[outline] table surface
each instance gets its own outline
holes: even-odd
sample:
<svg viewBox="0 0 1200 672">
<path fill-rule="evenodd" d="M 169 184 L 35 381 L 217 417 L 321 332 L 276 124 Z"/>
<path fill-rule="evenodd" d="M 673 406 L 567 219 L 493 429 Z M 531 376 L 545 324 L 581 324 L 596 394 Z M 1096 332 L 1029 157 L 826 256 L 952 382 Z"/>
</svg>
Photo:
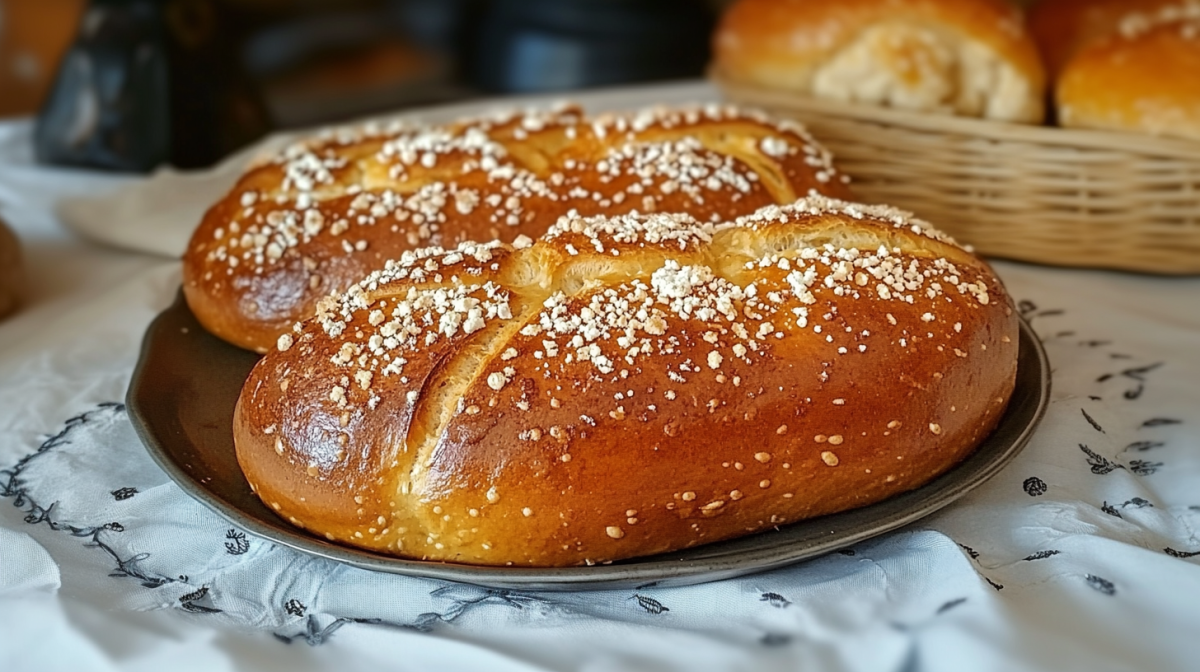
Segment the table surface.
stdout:
<svg viewBox="0 0 1200 672">
<path fill-rule="evenodd" d="M 990 483 L 940 514 L 841 553 L 756 576 L 699 586 L 553 595 L 500 591 L 350 570 L 250 538 L 184 496 L 147 458 L 120 407 L 147 323 L 172 301 L 179 283 L 178 263 L 169 256 L 190 231 L 190 217 L 236 174 L 236 162 L 202 175 L 134 178 L 38 167 L 32 162 L 28 121 L 0 122 L 0 214 L 22 239 L 30 284 L 25 308 L 0 324 L 0 670 L 307 669 L 671 670 L 698 669 L 928 670 L 991 669 L 1196 670 L 1200 648 L 1200 278 L 1165 278 L 995 262 L 997 270 L 1046 346 L 1055 375 L 1051 408 L 1028 449 Z M 714 93 L 703 84 L 583 95 L 593 109 L 654 100 L 709 99 Z"/>
</svg>

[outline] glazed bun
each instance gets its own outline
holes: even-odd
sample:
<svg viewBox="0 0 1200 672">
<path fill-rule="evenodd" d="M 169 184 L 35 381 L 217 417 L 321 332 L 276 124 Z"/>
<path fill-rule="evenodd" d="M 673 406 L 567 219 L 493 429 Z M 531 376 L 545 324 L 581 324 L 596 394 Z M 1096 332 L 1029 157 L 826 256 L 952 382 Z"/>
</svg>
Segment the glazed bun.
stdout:
<svg viewBox="0 0 1200 672">
<path fill-rule="evenodd" d="M 848 0 L 837 2 L 818 0 L 739 0 L 725 14 L 714 36 L 714 75 L 732 82 L 814 95 L 822 98 L 884 105 L 911 110 L 940 112 L 1005 121 L 1040 123 L 1044 116 L 1045 75 L 1036 46 L 1026 30 L 1021 11 L 1003 0 Z"/>
<path fill-rule="evenodd" d="M 844 179 L 832 166 L 830 156 L 798 125 L 711 105 L 703 108 L 661 109 L 588 118 L 574 107 L 545 112 L 509 113 L 442 126 L 396 124 L 337 131 L 292 146 L 246 173 L 228 195 L 208 211 L 192 238 L 183 260 L 184 290 L 190 309 L 210 332 L 238 346 L 264 352 L 294 323 L 311 315 L 319 298 L 339 291 L 407 251 L 432 245 L 452 247 L 464 241 L 514 240 L 541 236 L 562 214 L 617 214 L 629 212 L 683 212 L 703 221 L 733 218 L 769 204 L 789 203 L 813 190 L 835 196 L 847 195 Z"/>
<path fill-rule="evenodd" d="M 20 248 L 18 240 L 15 235 L 4 222 L 0 220 L 0 317 L 5 317 L 14 311 L 18 305 L 23 285 L 23 277 Z"/>
<path fill-rule="evenodd" d="M 1139 12 L 1153 12 L 1178 4 L 1180 0 L 1042 0 L 1029 8 L 1028 22 L 1029 28 L 1041 52 L 1050 77 L 1055 80 L 1067 62 L 1086 46 L 1117 32 L 1122 21 L 1131 14 Z"/>
<path fill-rule="evenodd" d="M 1054 90 L 1059 124 L 1066 127 L 1130 131 L 1200 140 L 1200 5 L 1199 1 L 1168 5 L 1152 11 L 1141 11 L 1124 14 L 1113 32 L 1081 47 L 1063 66 Z"/>
<path fill-rule="evenodd" d="M 922 485 L 966 457 L 997 423 L 1015 386 L 1018 323 L 1003 287 L 985 264 L 927 225 L 896 210 L 813 197 L 714 227 L 684 215 L 565 217 L 530 247 L 495 243 L 410 253 L 320 306 L 318 314 L 287 334 L 254 368 L 238 400 L 233 428 L 238 459 L 253 490 L 281 517 L 328 540 L 411 558 L 489 565 L 566 566 L 648 555 L 744 535 L 801 519 L 863 506 Z"/>
</svg>

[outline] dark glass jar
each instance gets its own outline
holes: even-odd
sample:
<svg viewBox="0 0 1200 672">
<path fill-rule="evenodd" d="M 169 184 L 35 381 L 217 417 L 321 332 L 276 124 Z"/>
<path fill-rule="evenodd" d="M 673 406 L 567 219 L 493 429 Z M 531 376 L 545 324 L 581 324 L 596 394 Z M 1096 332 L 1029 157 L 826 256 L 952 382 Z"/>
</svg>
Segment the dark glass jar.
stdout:
<svg viewBox="0 0 1200 672">
<path fill-rule="evenodd" d="M 147 171 L 166 161 L 185 168 L 206 166 L 261 135 L 269 128 L 264 108 L 240 65 L 239 33 L 222 5 L 212 0 L 92 0 L 82 18 L 76 40 L 63 58 L 56 80 L 38 118 L 35 133 L 36 158 L 46 163 L 129 171 Z"/>
</svg>

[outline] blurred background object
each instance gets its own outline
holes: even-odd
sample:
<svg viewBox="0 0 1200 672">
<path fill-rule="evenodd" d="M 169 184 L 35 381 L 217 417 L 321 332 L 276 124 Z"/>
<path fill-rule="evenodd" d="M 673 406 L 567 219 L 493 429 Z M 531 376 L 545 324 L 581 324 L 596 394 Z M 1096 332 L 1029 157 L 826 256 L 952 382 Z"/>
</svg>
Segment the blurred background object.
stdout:
<svg viewBox="0 0 1200 672">
<path fill-rule="evenodd" d="M 42 105 L 35 133 L 35 151 L 40 162 L 143 172 L 167 161 L 181 167 L 205 166 L 266 132 L 269 125 L 255 85 L 246 77 L 240 52 L 243 27 L 225 5 L 214 0 L 91 0 L 81 18 L 75 40 L 63 57 L 50 92 Z"/>
<path fill-rule="evenodd" d="M 19 242 L 15 235 L 2 219 L 0 222 L 0 318 L 6 317 L 18 306 L 23 287 L 23 272 Z"/>
<path fill-rule="evenodd" d="M 458 76 L 456 57 L 461 42 L 464 20 L 475 0 L 369 0 L 292 2 L 261 0 L 258 4 L 275 4 L 274 12 L 261 14 L 242 51 L 248 71 L 261 88 L 272 118 L 281 127 L 316 125 L 390 109 L 460 99 L 473 94 Z"/>
<path fill-rule="evenodd" d="M 0 117 L 38 114 L 37 155 L 43 162 L 141 172 L 167 161 L 182 168 L 208 165 L 272 128 L 312 126 L 415 105 L 452 101 L 485 94 L 556 91 L 701 76 L 708 58 L 709 35 L 723 0 L 0 0 Z"/>
<path fill-rule="evenodd" d="M 78 18 L 85 4 L 85 0 L 0 0 L 0 117 L 28 114 L 36 110 L 53 80 L 59 61 L 75 35 Z"/>
<path fill-rule="evenodd" d="M 495 0 L 484 5 L 476 38 L 466 59 L 471 82 L 484 90 L 500 92 L 525 92 L 573 89 L 645 81 L 684 78 L 701 74 L 709 58 L 709 37 L 715 21 L 715 12 L 697 0 Z"/>
</svg>

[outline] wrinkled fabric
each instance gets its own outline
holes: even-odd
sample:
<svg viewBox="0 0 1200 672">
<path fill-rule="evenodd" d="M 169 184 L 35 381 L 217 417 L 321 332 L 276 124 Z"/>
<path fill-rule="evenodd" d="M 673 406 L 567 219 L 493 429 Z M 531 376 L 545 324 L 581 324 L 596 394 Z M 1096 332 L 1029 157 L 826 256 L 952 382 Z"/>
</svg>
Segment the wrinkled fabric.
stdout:
<svg viewBox="0 0 1200 672">
<path fill-rule="evenodd" d="M 592 672 L 635 670 L 1163 670 L 1196 670 L 1200 650 L 1200 281 L 995 263 L 997 270 L 1045 345 L 1054 373 L 1052 404 L 1029 446 L 994 479 L 936 515 L 840 552 L 767 573 L 696 586 L 566 593 L 507 591 L 364 571 L 311 557 L 254 537 L 190 499 L 156 467 L 136 438 L 122 402 L 145 327 L 175 297 L 180 277 L 175 261 L 96 247 L 70 235 L 50 212 L 69 196 L 121 207 L 121 201 L 164 178 L 137 181 L 30 167 L 26 124 L 0 124 L 0 213 L 25 241 L 35 290 L 25 310 L 0 325 L 0 670 L 288 669 L 578 670 Z M 158 239 L 185 240 L 190 221 L 159 221 L 154 226 L 175 228 Z M 179 188 L 177 208 L 203 208 L 199 197 Z M 113 244 L 128 248 L 130 220 Z"/>
</svg>

